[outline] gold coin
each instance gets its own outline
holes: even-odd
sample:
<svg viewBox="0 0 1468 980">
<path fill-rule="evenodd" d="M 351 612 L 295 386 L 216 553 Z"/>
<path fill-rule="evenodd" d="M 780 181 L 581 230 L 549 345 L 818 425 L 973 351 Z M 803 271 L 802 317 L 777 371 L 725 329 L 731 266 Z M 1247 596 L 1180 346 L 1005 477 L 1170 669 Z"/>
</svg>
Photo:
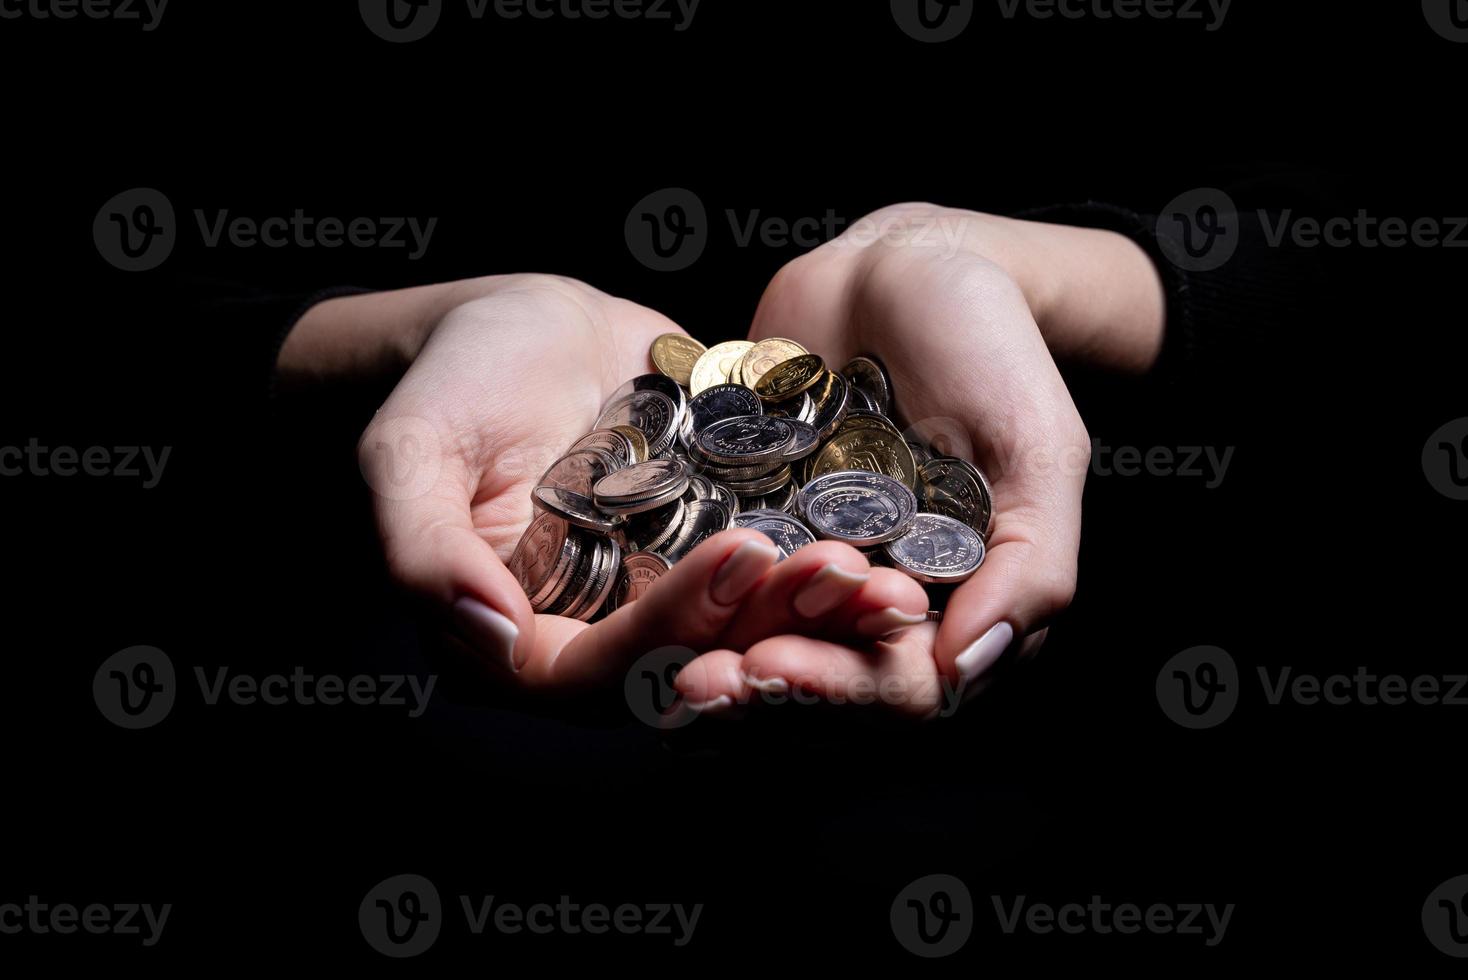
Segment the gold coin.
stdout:
<svg viewBox="0 0 1468 980">
<path fill-rule="evenodd" d="M 753 389 L 762 377 L 778 364 L 809 353 L 804 347 L 793 341 L 783 338 L 770 338 L 757 343 L 745 355 L 738 366 L 739 382 Z"/>
<path fill-rule="evenodd" d="M 669 333 L 657 337 L 652 344 L 650 355 L 653 363 L 659 372 L 674 380 L 683 387 L 688 387 L 693 366 L 706 351 L 704 345 L 685 334 Z"/>
<path fill-rule="evenodd" d="M 633 465 L 649 460 L 649 446 L 645 434 L 634 426 L 626 425 L 619 425 L 611 428 L 626 438 L 632 446 L 632 452 L 627 465 Z"/>
<path fill-rule="evenodd" d="M 917 467 L 911 451 L 904 440 L 891 429 L 880 425 L 859 425 L 851 428 L 844 425 L 816 457 L 810 469 L 810 479 L 841 470 L 862 470 L 886 475 L 902 482 L 914 490 L 917 486 Z"/>
<path fill-rule="evenodd" d="M 691 371 L 689 388 L 691 393 L 695 395 L 706 389 L 715 385 L 730 383 L 735 368 L 744 355 L 755 345 L 750 341 L 728 341 L 714 346 L 698 358 Z"/>
<path fill-rule="evenodd" d="M 755 391 L 765 401 L 782 401 L 795 397 L 815 385 L 826 373 L 824 362 L 818 355 L 803 354 L 774 365 L 756 384 Z"/>
</svg>

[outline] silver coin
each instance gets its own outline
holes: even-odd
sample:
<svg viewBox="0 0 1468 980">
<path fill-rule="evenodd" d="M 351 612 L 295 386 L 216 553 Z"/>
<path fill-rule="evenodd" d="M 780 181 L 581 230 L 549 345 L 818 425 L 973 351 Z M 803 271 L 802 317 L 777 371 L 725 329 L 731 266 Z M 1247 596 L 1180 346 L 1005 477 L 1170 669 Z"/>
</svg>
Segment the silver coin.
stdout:
<svg viewBox="0 0 1468 980">
<path fill-rule="evenodd" d="M 680 499 L 658 509 L 639 514 L 629 519 L 624 535 L 627 549 L 650 551 L 660 548 L 675 534 L 683 521 L 686 504 Z"/>
<path fill-rule="evenodd" d="M 745 511 L 766 510 L 772 510 L 789 514 L 793 513 L 796 499 L 797 487 L 793 481 L 783 488 L 762 496 L 741 498 L 741 509 Z"/>
<path fill-rule="evenodd" d="M 865 390 L 854 386 L 849 386 L 849 410 L 876 413 L 880 411 L 879 406 Z"/>
<path fill-rule="evenodd" d="M 682 496 L 686 504 L 698 500 L 705 500 L 714 497 L 713 482 L 704 476 L 696 474 L 690 477 L 688 488 Z"/>
<path fill-rule="evenodd" d="M 687 410 L 688 400 L 683 388 L 676 381 L 664 375 L 655 373 L 639 376 L 621 385 L 607 402 L 608 407 L 617 400 L 635 392 L 644 391 L 655 391 L 667 396 L 675 405 L 675 418 L 680 426 L 687 423 Z"/>
<path fill-rule="evenodd" d="M 573 444 L 567 455 L 586 449 L 596 449 L 610 454 L 615 458 L 619 466 L 626 466 L 631 462 L 634 454 L 634 448 L 630 440 L 623 434 L 611 429 L 596 429 Z"/>
<path fill-rule="evenodd" d="M 724 505 L 714 500 L 702 500 L 686 505 L 684 521 L 672 540 L 659 550 L 670 562 L 676 563 L 684 558 L 703 541 L 730 526 L 731 514 Z"/>
<path fill-rule="evenodd" d="M 596 428 L 610 428 L 620 425 L 630 425 L 643 433 L 647 440 L 650 454 L 656 456 L 666 451 L 674 442 L 678 429 L 678 405 L 667 395 L 657 390 L 639 390 L 612 400 L 596 423 Z"/>
<path fill-rule="evenodd" d="M 590 620 L 605 604 L 615 585 L 620 565 L 621 550 L 613 539 L 605 538 L 598 540 L 594 566 L 589 583 L 576 607 L 565 614 L 582 622 Z"/>
<path fill-rule="evenodd" d="M 917 515 L 908 531 L 901 537 L 885 544 L 885 551 L 895 567 L 924 583 L 953 584 L 967 580 L 980 568 L 985 556 L 985 547 L 981 536 L 966 523 L 941 514 L 922 513 Z"/>
<path fill-rule="evenodd" d="M 890 415 L 893 407 L 892 385 L 885 369 L 876 359 L 866 356 L 856 356 L 841 371 L 842 376 L 855 387 L 861 389 L 875 405 L 876 409 L 884 414 Z"/>
<path fill-rule="evenodd" d="M 782 455 L 782 460 L 787 463 L 797 462 L 810 456 L 821 448 L 821 440 L 815 427 L 809 423 L 794 419 L 786 419 L 787 424 L 794 430 L 794 437 L 790 445 Z"/>
<path fill-rule="evenodd" d="M 884 475 L 862 471 L 839 471 L 815 479 L 799 492 L 799 511 L 819 536 L 863 546 L 882 544 L 901 536 L 908 529 L 917 513 L 917 503 L 913 492 L 900 482 Z"/>
<path fill-rule="evenodd" d="M 815 536 L 801 521 L 779 510 L 760 509 L 762 510 L 746 511 L 734 517 L 735 526 L 756 530 L 771 540 L 780 551 L 782 560 L 800 548 L 815 542 Z"/>
<path fill-rule="evenodd" d="M 987 479 L 977 467 L 965 460 L 954 457 L 940 456 L 928 460 L 919 466 L 919 489 L 923 496 L 923 509 L 960 520 L 976 530 L 987 540 L 992 532 L 993 508 L 993 494 Z"/>
<path fill-rule="evenodd" d="M 746 481 L 727 481 L 723 484 L 740 497 L 754 497 L 772 493 L 792 483 L 792 470 L 788 465 L 781 467 L 769 474 Z"/>
<path fill-rule="evenodd" d="M 934 457 L 927 445 L 909 438 L 905 440 L 914 457 L 914 461 L 920 466 Z"/>
<path fill-rule="evenodd" d="M 763 413 L 769 415 L 790 419 L 800 419 L 808 422 L 815 410 L 815 405 L 808 392 L 801 392 L 799 396 L 784 401 L 773 403 L 765 407 Z"/>
<path fill-rule="evenodd" d="M 538 486 L 553 487 L 569 491 L 585 497 L 591 497 L 594 484 L 603 477 L 621 467 L 613 453 L 597 448 L 585 448 L 567 454 L 550 467 L 538 482 Z"/>
<path fill-rule="evenodd" d="M 824 400 L 817 405 L 816 414 L 810 421 L 822 441 L 829 439 L 839 428 L 847 416 L 849 403 L 849 385 L 840 374 L 829 374 L 831 384 Z"/>
<path fill-rule="evenodd" d="M 666 558 L 656 552 L 640 551 L 628 555 L 622 560 L 616 586 L 608 603 L 610 610 L 614 611 L 642 597 L 651 586 L 671 569 L 672 565 Z"/>
<path fill-rule="evenodd" d="M 537 487 L 533 492 L 533 500 L 538 506 L 575 526 L 603 534 L 609 534 L 617 530 L 622 522 L 622 517 L 608 514 L 598 508 L 593 500 L 580 494 L 555 487 Z"/>
<path fill-rule="evenodd" d="M 716 422 L 731 418 L 746 416 L 756 416 L 764 414 L 762 401 L 753 390 L 738 384 L 723 384 L 709 387 L 693 397 L 689 403 L 690 424 L 695 435 Z"/>
<path fill-rule="evenodd" d="M 746 416 L 721 420 L 698 434 L 697 444 L 700 454 L 710 462 L 723 465 L 751 465 L 776 459 L 782 456 L 794 437 L 794 430 L 785 420 L 766 416 Z"/>
<path fill-rule="evenodd" d="M 657 459 L 616 470 L 599 480 L 592 489 L 597 506 L 612 507 L 633 504 L 669 494 L 680 497 L 687 487 L 691 475 L 682 460 L 676 459 Z"/>
<path fill-rule="evenodd" d="M 732 516 L 740 514 L 741 509 L 740 499 L 735 493 L 722 483 L 710 481 L 712 492 L 709 498 L 724 504 Z"/>
</svg>

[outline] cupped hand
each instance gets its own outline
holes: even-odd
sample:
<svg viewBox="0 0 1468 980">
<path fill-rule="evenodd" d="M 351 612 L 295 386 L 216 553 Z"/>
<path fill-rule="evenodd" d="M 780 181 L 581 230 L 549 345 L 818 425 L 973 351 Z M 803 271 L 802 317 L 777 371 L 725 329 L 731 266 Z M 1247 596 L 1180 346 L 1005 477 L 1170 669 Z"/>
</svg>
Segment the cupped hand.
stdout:
<svg viewBox="0 0 1468 980">
<path fill-rule="evenodd" d="M 713 652 L 686 668 L 676 683 L 686 700 L 698 704 L 756 701 L 762 691 L 794 689 L 823 700 L 886 705 L 909 717 L 932 717 L 982 688 L 990 671 L 1009 654 L 1038 647 L 1048 623 L 1070 603 L 1076 586 L 1083 486 L 1090 458 L 1090 441 L 1024 291 L 998 257 L 1013 261 L 1018 245 L 1014 231 L 985 216 L 912 204 L 877 213 L 846 234 L 787 265 L 772 281 L 755 316 L 750 338 L 793 338 L 836 369 L 858 354 L 875 355 L 891 375 L 898 424 L 942 453 L 967 458 L 988 476 L 995 492 L 993 530 L 985 562 L 973 577 L 953 592 L 940 625 L 915 625 L 874 644 L 853 645 L 828 636 L 775 636 L 741 647 Z"/>
</svg>

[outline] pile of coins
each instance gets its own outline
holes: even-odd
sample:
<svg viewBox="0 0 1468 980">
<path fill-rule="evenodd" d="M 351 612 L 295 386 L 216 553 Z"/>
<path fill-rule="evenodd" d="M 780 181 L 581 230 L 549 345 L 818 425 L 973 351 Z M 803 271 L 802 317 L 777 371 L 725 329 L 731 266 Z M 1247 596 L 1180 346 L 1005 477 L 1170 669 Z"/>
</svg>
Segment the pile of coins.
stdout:
<svg viewBox="0 0 1468 980">
<path fill-rule="evenodd" d="M 993 495 L 985 476 L 968 460 L 933 454 L 920 440 L 904 437 L 892 421 L 894 388 L 885 370 L 874 358 L 859 355 L 837 373 L 797 343 L 784 339 L 724 342 L 708 349 L 682 333 L 657 338 L 650 353 L 658 372 L 630 380 L 606 404 L 594 428 L 546 471 L 532 494 L 538 511 L 509 563 L 536 611 L 584 620 L 634 601 L 704 539 L 730 527 L 754 528 L 775 543 L 783 558 L 820 538 L 848 542 L 876 562 L 902 571 L 927 584 L 961 583 L 981 567 L 992 522 Z"/>
</svg>

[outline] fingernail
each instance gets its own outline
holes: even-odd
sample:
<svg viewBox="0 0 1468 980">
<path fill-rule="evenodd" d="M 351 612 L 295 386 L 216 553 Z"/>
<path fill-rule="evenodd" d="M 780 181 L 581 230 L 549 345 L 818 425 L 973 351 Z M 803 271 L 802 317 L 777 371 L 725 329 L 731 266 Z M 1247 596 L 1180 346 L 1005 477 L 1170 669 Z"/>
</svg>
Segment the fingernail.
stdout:
<svg viewBox="0 0 1468 980">
<path fill-rule="evenodd" d="M 867 614 L 858 619 L 855 625 L 857 631 L 864 634 L 878 637 L 885 636 L 900 629 L 920 624 L 927 621 L 926 614 L 913 615 L 905 613 L 894 607 L 888 607 L 881 610 Z"/>
<path fill-rule="evenodd" d="M 858 590 L 870 577 L 866 574 L 848 572 L 833 564 L 828 564 L 818 571 L 794 596 L 794 606 L 797 612 L 806 617 L 813 618 L 832 611 Z"/>
<path fill-rule="evenodd" d="M 955 666 L 958 671 L 964 700 L 970 698 L 982 688 L 977 682 L 999 659 L 1011 645 L 1014 637 L 1014 628 L 1006 622 L 999 622 L 955 658 Z"/>
<path fill-rule="evenodd" d="M 735 705 L 732 697 L 726 694 L 704 702 L 686 702 L 686 708 L 694 714 L 702 716 L 718 716 L 726 713 Z"/>
<path fill-rule="evenodd" d="M 520 669 L 514 658 L 514 651 L 519 632 L 518 628 L 513 621 L 477 600 L 464 596 L 453 604 L 454 623 L 461 636 L 469 645 L 486 654 L 495 665 L 515 673 Z"/>
<path fill-rule="evenodd" d="M 730 555 L 716 573 L 710 585 L 710 597 L 719 605 L 732 605 L 744 597 L 775 563 L 780 555 L 774 545 L 767 541 L 751 541 L 743 543 Z"/>
<path fill-rule="evenodd" d="M 750 674 L 744 673 L 741 675 L 743 683 L 750 688 L 764 694 L 787 694 L 790 689 L 790 684 L 785 678 L 779 677 L 760 678 Z"/>
</svg>

